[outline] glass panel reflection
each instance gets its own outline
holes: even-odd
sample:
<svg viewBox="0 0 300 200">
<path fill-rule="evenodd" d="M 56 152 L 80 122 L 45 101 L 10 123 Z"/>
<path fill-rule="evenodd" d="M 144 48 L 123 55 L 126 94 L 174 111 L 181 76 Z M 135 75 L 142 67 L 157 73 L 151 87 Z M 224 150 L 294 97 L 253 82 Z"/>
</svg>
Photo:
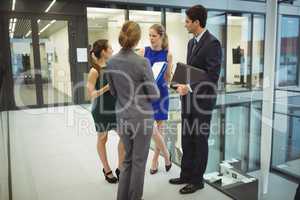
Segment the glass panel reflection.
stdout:
<svg viewBox="0 0 300 200">
<path fill-rule="evenodd" d="M 253 39 L 252 60 L 252 89 L 261 89 L 263 84 L 263 77 L 264 59 L 264 55 L 265 29 L 265 20 L 264 16 L 260 15 L 253 15 Z"/>
<path fill-rule="evenodd" d="M 229 160 L 234 159 L 240 161 L 240 169 L 246 173 L 248 169 L 248 157 L 249 135 L 248 131 L 249 127 L 249 105 L 241 105 L 239 106 L 227 107 L 225 112 L 225 160 Z"/>
<path fill-rule="evenodd" d="M 39 47 L 40 51 L 41 73 L 43 85 L 44 104 L 63 103 L 68 102 L 72 102 L 71 75 L 70 73 L 69 52 L 68 21 L 44 20 L 38 20 L 39 30 Z"/>
<path fill-rule="evenodd" d="M 216 109 L 213 111 L 211 123 L 210 134 L 208 142 L 209 146 L 209 152 L 208 163 L 206 171 L 206 173 L 218 171 L 219 170 L 219 166 L 221 159 L 221 134 L 221 111 L 220 109 Z"/>
<path fill-rule="evenodd" d="M 33 105 L 37 104 L 36 95 L 35 75 L 32 43 L 31 30 L 31 20 L 13 18 L 9 20 L 10 47 L 11 49 L 11 61 L 13 74 L 14 84 L 14 94 L 15 98 L 16 106 L 22 106 Z"/>
<path fill-rule="evenodd" d="M 281 43 L 280 52 L 280 63 L 277 67 L 277 86 L 281 87 L 285 86 L 298 85 L 299 69 L 300 62 L 299 58 L 300 46 L 300 18 L 298 17 L 283 16 L 280 21 L 281 25 L 281 32 L 280 45 Z"/>
<path fill-rule="evenodd" d="M 300 136 L 299 132 L 300 126 L 300 92 L 294 91 L 283 91 L 277 90 L 276 93 L 274 117 L 273 136 L 272 164 L 272 167 L 283 172 L 291 175 L 300 178 Z"/>
<path fill-rule="evenodd" d="M 6 111 L 2 112 L 0 112 L 0 139 L 1 143 L 0 148 L 0 164 L 1 162 L 0 169 L 0 187 L 1 185 L 0 199 L 3 200 L 9 199 L 9 183 L 8 176 L 9 178 L 8 171 L 8 158 L 7 151 L 8 143 L 7 145 L 8 133 L 8 112 Z"/>
<path fill-rule="evenodd" d="M 227 56 L 226 87 L 226 91 L 233 91 L 248 90 L 250 86 L 250 78 L 251 56 L 251 14 L 233 14 L 228 16 L 227 21 L 228 19 L 227 34 Z"/>
<path fill-rule="evenodd" d="M 251 104 L 250 117 L 250 127 L 249 146 L 249 167 L 248 171 L 252 171 L 261 169 L 260 168 L 260 163 L 261 143 L 261 133 L 262 113 L 262 103 L 260 102 L 255 102 Z"/>
<path fill-rule="evenodd" d="M 222 49 L 222 62 L 220 76 L 218 86 L 219 90 L 224 90 L 225 76 L 225 64 L 224 60 L 225 56 L 226 40 L 226 16 L 224 12 L 216 12 L 210 11 L 212 12 L 208 12 L 207 27 L 208 30 L 220 41 Z"/>
<path fill-rule="evenodd" d="M 274 115 L 273 141 L 272 160 L 272 166 L 277 169 L 297 177 L 300 177 L 300 136 L 299 132 L 300 126 L 300 114 L 299 109 L 297 114 L 292 116 L 276 113 Z"/>
</svg>

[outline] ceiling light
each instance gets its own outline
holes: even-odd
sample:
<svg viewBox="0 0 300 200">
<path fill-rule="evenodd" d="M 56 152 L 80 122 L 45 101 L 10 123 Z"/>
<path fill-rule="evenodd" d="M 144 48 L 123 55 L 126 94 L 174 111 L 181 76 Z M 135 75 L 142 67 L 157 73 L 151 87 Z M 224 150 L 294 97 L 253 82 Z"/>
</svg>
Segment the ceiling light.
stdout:
<svg viewBox="0 0 300 200">
<path fill-rule="evenodd" d="M 45 9 L 45 13 L 47 13 L 55 3 L 56 1 L 57 0 L 53 0 L 46 10 Z"/>
<path fill-rule="evenodd" d="M 12 5 L 12 11 L 16 10 L 15 9 L 16 0 L 13 0 Z"/>
<path fill-rule="evenodd" d="M 27 37 L 32 33 L 32 32 L 33 31 L 28 31 L 28 33 L 24 36 Z"/>
<path fill-rule="evenodd" d="M 43 32 L 54 23 L 57 21 L 55 20 L 53 20 L 45 26 L 39 33 L 39 35 Z"/>
</svg>

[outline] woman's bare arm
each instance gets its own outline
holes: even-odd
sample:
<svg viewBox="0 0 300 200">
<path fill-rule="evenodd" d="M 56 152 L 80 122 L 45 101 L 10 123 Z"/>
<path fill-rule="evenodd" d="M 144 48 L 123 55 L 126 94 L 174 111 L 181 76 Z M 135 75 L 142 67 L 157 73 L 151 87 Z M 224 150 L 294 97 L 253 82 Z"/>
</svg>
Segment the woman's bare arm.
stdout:
<svg viewBox="0 0 300 200">
<path fill-rule="evenodd" d="M 89 73 L 88 76 L 87 87 L 88 91 L 88 95 L 91 100 L 95 99 L 96 97 L 100 96 L 106 92 L 109 91 L 109 86 L 108 84 L 101 88 L 102 89 L 96 90 L 95 88 L 96 82 L 98 78 L 98 76 L 100 76 L 100 74 L 98 74 L 97 70 L 96 70 L 93 68 L 92 68 Z"/>
<path fill-rule="evenodd" d="M 171 53 L 168 53 L 167 59 L 168 63 L 168 65 L 165 75 L 165 79 L 169 84 L 170 82 L 172 77 L 173 63 L 173 57 Z"/>
</svg>

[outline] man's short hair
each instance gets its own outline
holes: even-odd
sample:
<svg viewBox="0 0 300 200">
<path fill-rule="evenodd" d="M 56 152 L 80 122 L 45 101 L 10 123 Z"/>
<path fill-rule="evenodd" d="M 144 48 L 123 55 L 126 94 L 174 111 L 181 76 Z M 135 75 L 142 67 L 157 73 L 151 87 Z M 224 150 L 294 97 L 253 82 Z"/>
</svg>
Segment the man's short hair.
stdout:
<svg viewBox="0 0 300 200">
<path fill-rule="evenodd" d="M 191 19 L 194 23 L 194 21 L 198 20 L 200 24 L 201 27 L 204 28 L 206 27 L 207 15 L 207 10 L 204 6 L 200 5 L 196 5 L 186 10 L 186 14 L 190 20 Z"/>
</svg>

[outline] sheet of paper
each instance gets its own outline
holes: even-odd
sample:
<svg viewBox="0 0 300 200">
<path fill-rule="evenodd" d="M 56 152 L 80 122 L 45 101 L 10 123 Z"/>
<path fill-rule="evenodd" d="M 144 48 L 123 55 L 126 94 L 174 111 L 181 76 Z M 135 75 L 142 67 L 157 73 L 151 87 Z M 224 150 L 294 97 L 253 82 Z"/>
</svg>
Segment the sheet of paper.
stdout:
<svg viewBox="0 0 300 200">
<path fill-rule="evenodd" d="M 154 79 L 157 80 L 158 77 L 163 68 L 163 66 L 167 63 L 165 62 L 155 62 L 152 67 L 153 75 L 154 75 Z"/>
<path fill-rule="evenodd" d="M 88 61 L 87 54 L 87 48 L 77 48 L 77 60 L 78 64 L 80 62 L 86 62 Z"/>
</svg>

